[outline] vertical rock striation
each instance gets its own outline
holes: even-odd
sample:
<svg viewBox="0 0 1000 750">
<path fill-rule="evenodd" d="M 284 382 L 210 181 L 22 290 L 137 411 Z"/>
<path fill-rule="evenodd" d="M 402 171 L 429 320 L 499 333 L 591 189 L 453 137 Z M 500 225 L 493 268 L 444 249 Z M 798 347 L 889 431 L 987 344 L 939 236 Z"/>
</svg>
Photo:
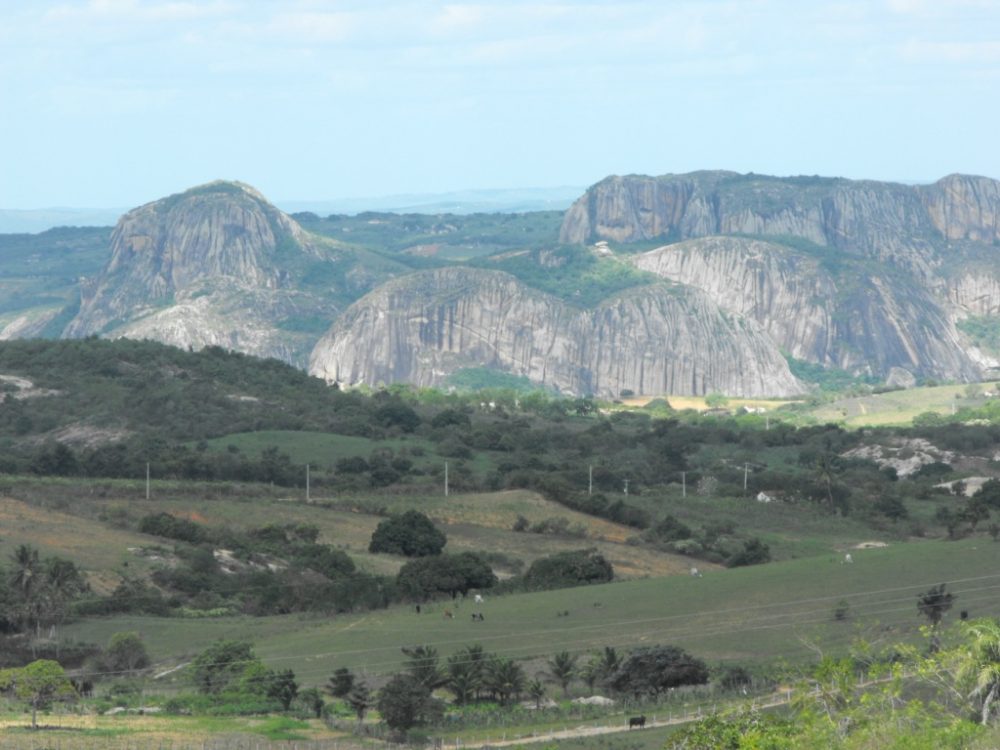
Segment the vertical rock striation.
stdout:
<svg viewBox="0 0 1000 750">
<path fill-rule="evenodd" d="M 408 382 L 423 386 L 442 385 L 450 374 L 462 368 L 484 366 L 506 371 L 565 392 L 615 396 L 625 389 L 641 393 L 702 394 L 713 391 L 751 395 L 791 395 L 803 392 L 779 351 L 755 323 L 740 316 L 724 314 L 706 296 L 694 290 L 660 284 L 628 290 L 590 310 L 579 310 L 553 297 L 531 289 L 504 272 L 449 268 L 410 275 L 384 284 L 347 309 L 314 349 L 308 371 L 329 381 L 348 384 Z"/>
</svg>

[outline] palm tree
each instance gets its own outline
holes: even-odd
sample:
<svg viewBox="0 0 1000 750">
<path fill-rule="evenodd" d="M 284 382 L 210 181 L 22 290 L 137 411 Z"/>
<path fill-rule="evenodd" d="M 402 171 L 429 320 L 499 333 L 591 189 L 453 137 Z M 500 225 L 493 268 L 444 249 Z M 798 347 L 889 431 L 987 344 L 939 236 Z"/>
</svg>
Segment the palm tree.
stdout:
<svg viewBox="0 0 1000 750">
<path fill-rule="evenodd" d="M 593 693 L 595 685 L 602 678 L 603 674 L 600 655 L 594 654 L 580 670 L 579 675 L 581 679 L 587 686 L 589 693 Z"/>
<path fill-rule="evenodd" d="M 481 692 L 484 686 L 484 681 L 486 669 L 489 662 L 489 658 L 482 645 L 476 644 L 466 647 L 461 653 L 463 658 L 471 667 L 472 673 L 477 682 L 474 692 L 474 697 L 478 700 L 481 696 Z"/>
<path fill-rule="evenodd" d="M 446 677 L 439 667 L 439 657 L 436 647 L 420 645 L 415 647 L 401 649 L 409 658 L 408 670 L 410 675 L 430 691 L 445 684 Z"/>
<path fill-rule="evenodd" d="M 623 658 L 614 647 L 606 646 L 603 652 L 598 658 L 599 670 L 600 674 L 599 681 L 605 683 L 609 681 L 622 664 Z"/>
<path fill-rule="evenodd" d="M 498 657 L 493 657 L 488 664 L 485 674 L 485 685 L 502 705 L 507 705 L 517 698 L 524 689 L 526 678 L 523 668 L 511 659 Z"/>
<path fill-rule="evenodd" d="M 577 670 L 576 665 L 577 659 L 577 655 L 573 655 L 566 651 L 562 651 L 557 653 L 547 662 L 548 670 L 547 676 L 561 686 L 564 692 L 564 696 L 568 697 L 568 687 L 576 675 Z"/>
<path fill-rule="evenodd" d="M 447 670 L 447 686 L 455 696 L 455 702 L 459 705 L 467 704 L 480 688 L 482 684 L 482 664 L 469 657 L 468 648 L 455 654 L 448 659 Z"/>
<path fill-rule="evenodd" d="M 959 677 L 974 684 L 968 696 L 981 702 L 980 712 L 981 722 L 985 726 L 989 721 L 992 709 L 1000 694 L 1000 622 L 990 619 L 979 619 L 964 624 L 965 633 L 972 639 L 967 657 L 959 671 Z"/>
<path fill-rule="evenodd" d="M 14 567 L 11 573 L 11 586 L 23 596 L 27 597 L 40 580 L 40 563 L 38 551 L 29 545 L 23 544 L 17 548 L 12 556 Z"/>
<path fill-rule="evenodd" d="M 33 624 L 36 638 L 40 636 L 41 616 L 44 578 L 38 551 L 29 545 L 21 544 L 12 555 L 13 568 L 10 574 L 10 586 L 16 596 L 15 609 L 22 629 L 29 630 Z"/>
<path fill-rule="evenodd" d="M 540 709 L 542 700 L 545 696 L 545 687 L 541 681 L 536 678 L 528 682 L 526 690 L 528 695 L 535 703 L 536 709 Z"/>
</svg>

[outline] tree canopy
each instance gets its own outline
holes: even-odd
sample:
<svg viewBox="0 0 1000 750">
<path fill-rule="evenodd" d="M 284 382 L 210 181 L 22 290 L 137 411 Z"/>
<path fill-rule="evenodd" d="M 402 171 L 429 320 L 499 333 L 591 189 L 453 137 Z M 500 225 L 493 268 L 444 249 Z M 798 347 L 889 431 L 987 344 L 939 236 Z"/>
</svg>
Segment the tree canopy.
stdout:
<svg viewBox="0 0 1000 750">
<path fill-rule="evenodd" d="M 409 510 L 401 514 L 393 516 L 379 523 L 372 535 L 368 552 L 397 554 L 413 557 L 417 557 L 440 554 L 447 541 L 446 537 L 425 514 L 413 510 Z"/>
</svg>

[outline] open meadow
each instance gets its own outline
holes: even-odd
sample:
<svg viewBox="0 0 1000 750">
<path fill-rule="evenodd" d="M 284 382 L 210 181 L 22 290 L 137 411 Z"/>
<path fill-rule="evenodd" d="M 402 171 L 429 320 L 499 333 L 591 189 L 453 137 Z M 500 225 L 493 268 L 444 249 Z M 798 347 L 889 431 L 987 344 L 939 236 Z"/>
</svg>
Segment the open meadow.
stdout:
<svg viewBox="0 0 1000 750">
<path fill-rule="evenodd" d="M 923 621 L 916 609 L 917 594 L 944 581 L 957 596 L 952 619 L 963 609 L 975 617 L 1000 615 L 1000 544 L 978 539 L 953 542 L 923 542 L 853 550 L 851 565 L 835 554 L 731 570 L 704 573 L 702 577 L 670 576 L 551 591 L 488 597 L 483 605 L 441 602 L 418 613 L 406 605 L 360 614 L 325 616 L 301 615 L 188 619 L 124 616 L 89 619 L 64 626 L 63 636 L 104 644 L 115 631 L 138 630 L 147 642 L 157 673 L 166 673 L 217 639 L 248 639 L 269 666 L 293 669 L 303 685 L 321 685 L 337 667 L 348 666 L 376 682 L 401 668 L 405 660 L 400 646 L 424 644 L 435 646 L 443 656 L 476 642 L 492 652 L 520 659 L 543 658 L 560 649 L 584 652 L 610 645 L 623 649 L 644 644 L 676 644 L 714 664 L 802 663 L 815 656 L 812 644 L 822 649 L 845 650 L 855 638 L 864 637 L 883 643 L 915 639 Z M 183 671 L 169 673 L 152 684 L 173 689 L 185 688 Z M 846 602 L 846 616 L 838 620 L 833 613 Z M 470 619 L 474 609 L 484 612 L 482 623 Z M 454 620 L 442 617 L 445 608 L 455 611 Z"/>
</svg>

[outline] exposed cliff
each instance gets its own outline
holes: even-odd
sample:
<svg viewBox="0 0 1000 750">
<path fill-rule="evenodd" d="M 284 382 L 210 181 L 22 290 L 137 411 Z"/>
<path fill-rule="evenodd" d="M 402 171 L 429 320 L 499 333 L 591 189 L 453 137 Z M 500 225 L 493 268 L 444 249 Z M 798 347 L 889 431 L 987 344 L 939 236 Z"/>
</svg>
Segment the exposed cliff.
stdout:
<svg viewBox="0 0 1000 750">
<path fill-rule="evenodd" d="M 777 348 L 755 323 L 740 316 L 724 314 L 703 293 L 662 283 L 637 288 L 611 298 L 591 310 L 581 310 L 528 287 L 504 272 L 450 268 L 415 274 L 388 282 L 350 307 L 317 345 L 310 359 L 310 372 L 331 381 L 350 384 L 404 381 L 424 386 L 442 384 L 451 372 L 470 366 L 487 366 L 519 375 L 566 392 L 615 396 L 625 388 L 640 393 L 702 394 L 714 391 L 752 395 L 789 395 L 803 392 Z"/>
<path fill-rule="evenodd" d="M 925 276 L 929 275 L 946 240 L 967 239 L 992 242 L 1000 237 L 1000 182 L 980 177 L 953 175 L 927 186 L 813 177 L 782 178 L 726 172 L 705 172 L 682 175 L 609 177 L 593 186 L 566 212 L 559 239 L 570 244 L 604 239 L 624 243 L 661 238 L 668 240 L 731 234 L 802 238 L 813 243 L 887 261 Z"/>
<path fill-rule="evenodd" d="M 592 187 L 566 213 L 561 231 L 562 242 L 577 243 L 605 240 L 620 244 L 661 240 L 678 244 L 637 259 L 636 266 L 707 291 L 723 307 L 755 318 L 783 349 L 804 360 L 884 377 L 895 366 L 929 378 L 976 380 L 992 363 L 954 325 L 965 315 L 996 315 L 1000 310 L 1000 268 L 993 245 L 1000 243 L 1000 182 L 986 178 L 955 174 L 924 186 L 816 177 L 782 178 L 726 172 L 702 172 L 685 175 L 609 177 Z M 731 236 L 771 238 L 775 243 L 747 243 Z M 690 244 L 681 241 L 721 235 L 731 237 Z"/>
<path fill-rule="evenodd" d="M 306 234 L 293 220 L 268 203 L 257 191 L 241 183 L 215 182 L 137 208 L 122 216 L 111 237 L 111 257 L 99 276 L 83 285 L 79 314 L 65 327 L 64 336 L 74 337 L 96 334 L 113 337 L 149 338 L 184 347 L 217 344 L 260 356 L 273 356 L 303 366 L 316 338 L 340 310 L 341 287 L 352 285 L 348 253 L 338 250 L 331 242 Z M 363 281 L 351 300 L 381 280 L 383 276 Z"/>
<path fill-rule="evenodd" d="M 947 313 L 927 289 L 895 274 L 876 275 L 859 268 L 853 273 L 833 274 L 816 258 L 775 243 L 736 237 L 712 237 L 675 243 L 634 257 L 636 267 L 702 290 L 721 308 L 754 319 L 782 350 L 795 357 L 831 367 L 870 374 L 885 374 L 895 367 L 926 376 L 953 379 L 974 379 L 982 362 L 967 351 L 968 345 Z"/>
</svg>

